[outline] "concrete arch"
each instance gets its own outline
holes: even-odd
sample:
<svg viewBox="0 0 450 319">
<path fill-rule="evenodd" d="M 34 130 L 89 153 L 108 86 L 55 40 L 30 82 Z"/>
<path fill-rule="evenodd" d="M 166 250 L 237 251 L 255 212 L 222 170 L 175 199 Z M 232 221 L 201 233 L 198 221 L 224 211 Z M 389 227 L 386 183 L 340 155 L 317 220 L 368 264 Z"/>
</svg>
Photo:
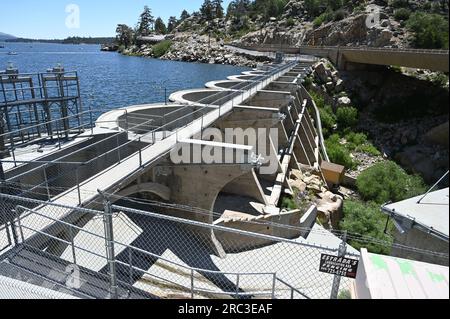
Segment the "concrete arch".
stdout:
<svg viewBox="0 0 450 319">
<path fill-rule="evenodd" d="M 160 184 L 154 183 L 145 183 L 141 184 L 133 185 L 129 187 L 122 190 L 116 194 L 116 196 L 121 197 L 125 197 L 138 193 L 150 193 L 154 194 L 158 196 L 164 200 L 169 201 L 171 198 L 171 189 L 166 186 Z"/>
<path fill-rule="evenodd" d="M 250 197 L 259 202 L 265 205 L 269 204 L 268 203 L 262 187 L 257 177 L 256 173 L 254 169 L 253 169 L 248 173 L 240 176 L 231 181 L 222 188 L 220 192 Z"/>
</svg>

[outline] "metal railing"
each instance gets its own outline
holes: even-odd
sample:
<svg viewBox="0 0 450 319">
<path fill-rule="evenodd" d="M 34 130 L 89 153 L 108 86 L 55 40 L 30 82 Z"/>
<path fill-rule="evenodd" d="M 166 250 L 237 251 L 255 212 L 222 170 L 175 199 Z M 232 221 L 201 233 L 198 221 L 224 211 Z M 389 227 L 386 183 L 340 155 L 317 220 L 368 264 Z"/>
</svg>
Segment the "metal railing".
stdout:
<svg viewBox="0 0 450 319">
<path fill-rule="evenodd" d="M 404 53 L 414 53 L 421 54 L 425 53 L 432 54 L 441 54 L 448 55 L 450 50 L 436 49 L 425 49 L 403 48 L 376 47 L 366 46 L 317 46 L 312 45 L 286 46 L 281 47 L 279 44 L 233 44 L 232 46 L 244 49 L 256 50 L 261 48 L 266 49 L 281 50 L 299 50 L 299 54 L 303 49 L 318 50 L 323 50 L 334 51 L 338 50 L 365 51 L 393 52 Z"/>
<path fill-rule="evenodd" d="M 333 254 L 339 252 L 339 247 L 326 247 L 310 243 L 245 231 L 162 214 L 156 211 L 144 211 L 111 204 L 106 196 L 102 211 L 54 204 L 0 193 L 0 211 L 5 212 L 13 209 L 15 218 L 10 222 L 17 238 L 4 256 L 15 267 L 55 281 L 60 285 L 65 285 L 68 277 L 63 275 L 59 281 L 53 273 L 75 268 L 78 272 L 72 280 L 81 284 L 67 287 L 74 295 L 81 295 L 90 298 L 129 298 L 180 295 L 190 298 L 221 298 L 252 299 L 266 298 L 275 299 L 291 299 L 330 298 L 333 276 L 317 272 L 321 253 Z M 233 246 L 238 240 L 244 247 L 238 252 L 231 252 L 230 257 L 214 259 L 210 249 L 211 241 L 208 236 L 212 232 L 220 232 L 220 240 L 224 247 Z M 350 281 L 344 279 L 338 290 L 345 290 Z M 26 258 L 36 259 L 31 265 L 21 263 Z M 257 241 L 262 239 L 268 242 L 262 246 Z M 259 258 L 250 258 L 254 253 Z M 165 255 L 166 250 L 173 253 Z"/>
<path fill-rule="evenodd" d="M 161 140 L 176 135 L 178 142 L 178 135 L 180 131 L 196 122 L 201 125 L 200 132 L 206 127 L 205 116 L 218 111 L 218 117 L 223 115 L 223 106 L 231 102 L 233 107 L 236 99 L 243 101 L 246 93 L 250 96 L 257 92 L 257 87 L 260 86 L 264 87 L 279 74 L 296 65 L 297 61 L 292 61 L 261 75 L 254 78 L 252 82 L 237 91 L 223 91 L 219 92 L 195 102 L 182 106 L 176 110 L 163 115 L 156 117 L 151 116 L 142 123 L 138 124 L 133 127 L 129 127 L 128 113 L 125 109 L 125 130 L 119 132 L 61 157 L 45 164 L 31 169 L 24 173 L 16 175 L 6 181 L 13 184 L 26 175 L 32 174 L 41 171 L 44 178 L 42 182 L 21 193 L 23 195 L 39 190 L 44 190 L 49 201 L 52 196 L 48 186 L 56 179 L 60 179 L 64 176 L 69 176 L 76 175 L 69 180 L 75 181 L 73 185 L 77 189 L 79 204 L 82 205 L 81 187 L 83 180 L 80 178 L 82 170 L 86 170 L 89 165 L 94 166 L 102 158 L 104 163 L 108 163 L 108 156 L 113 155 L 115 159 L 110 163 L 109 167 L 120 163 L 136 156 L 136 153 L 122 155 L 122 153 L 130 147 L 138 147 L 137 151 L 140 169 L 145 166 L 145 160 L 142 155 L 143 151 L 155 144 L 158 140 L 157 134 L 159 131 Z M 60 171 L 53 178 L 47 174 L 47 169 L 53 166 L 57 163 L 63 163 L 65 159 L 69 159 L 74 154 L 93 149 L 97 146 L 111 141 L 115 142 L 117 146 L 92 158 L 82 163 L 76 163 L 58 164 L 66 167 L 66 173 Z M 155 118 L 163 119 L 163 124 L 148 132 L 122 143 L 119 138 L 124 132 L 128 133 L 155 122 Z M 169 116 L 174 116 L 178 112 L 185 110 L 191 110 L 194 106 L 199 108 L 169 122 L 165 120 Z M 171 126 L 176 126 L 175 130 L 169 132 L 165 131 Z M 17 159 L 13 156 L 14 167 L 17 167 Z M 194 121 L 186 122 L 187 117 L 194 118 Z M 93 134 L 93 124 L 91 123 L 91 134 Z M 201 104 L 206 101 L 211 101 L 207 104 Z M 58 140 L 60 147 L 61 145 L 60 138 Z M 89 109 L 90 114 L 92 120 L 92 113 Z"/>
</svg>

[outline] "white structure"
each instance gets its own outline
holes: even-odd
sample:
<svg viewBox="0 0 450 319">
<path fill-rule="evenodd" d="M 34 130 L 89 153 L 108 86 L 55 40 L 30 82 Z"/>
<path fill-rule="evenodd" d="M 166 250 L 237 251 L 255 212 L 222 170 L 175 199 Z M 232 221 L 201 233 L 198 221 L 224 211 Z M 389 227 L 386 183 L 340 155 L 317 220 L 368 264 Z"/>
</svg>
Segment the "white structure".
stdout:
<svg viewBox="0 0 450 319">
<path fill-rule="evenodd" d="M 435 192 L 409 199 L 396 203 L 386 205 L 382 207 L 382 211 L 392 218 L 397 229 L 395 236 L 395 242 L 398 244 L 447 255 L 447 258 L 425 254 L 421 252 L 411 251 L 407 251 L 402 249 L 394 248 L 392 252 L 394 256 L 427 262 L 440 264 L 448 266 L 449 240 L 449 187 Z"/>
<path fill-rule="evenodd" d="M 352 295 L 354 299 L 449 299 L 449 268 L 447 267 L 419 262 L 387 256 L 372 254 L 368 253 L 366 249 L 362 249 L 357 278 L 354 284 L 354 289 Z"/>
</svg>

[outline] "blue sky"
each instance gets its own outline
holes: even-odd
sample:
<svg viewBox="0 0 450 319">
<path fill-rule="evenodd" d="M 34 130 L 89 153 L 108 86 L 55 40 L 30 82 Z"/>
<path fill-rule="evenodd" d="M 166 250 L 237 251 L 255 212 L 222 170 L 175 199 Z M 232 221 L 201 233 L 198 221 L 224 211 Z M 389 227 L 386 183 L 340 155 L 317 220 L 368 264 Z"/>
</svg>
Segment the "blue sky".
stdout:
<svg viewBox="0 0 450 319">
<path fill-rule="evenodd" d="M 0 4 L 0 32 L 11 34 L 19 37 L 49 39 L 59 38 L 65 38 L 69 36 L 90 36 L 94 37 L 109 36 L 114 36 L 116 25 L 122 23 L 134 26 L 145 5 L 151 6 L 154 16 L 161 16 L 166 22 L 169 16 L 174 15 L 178 17 L 184 8 L 190 12 L 198 10 L 204 0 L 86 0 L 6 0 L 2 0 Z M 70 29 L 66 27 L 66 19 L 69 15 L 66 11 L 66 5 L 75 4 L 80 8 L 80 28 Z M 224 0 L 225 9 L 231 0 Z"/>
</svg>

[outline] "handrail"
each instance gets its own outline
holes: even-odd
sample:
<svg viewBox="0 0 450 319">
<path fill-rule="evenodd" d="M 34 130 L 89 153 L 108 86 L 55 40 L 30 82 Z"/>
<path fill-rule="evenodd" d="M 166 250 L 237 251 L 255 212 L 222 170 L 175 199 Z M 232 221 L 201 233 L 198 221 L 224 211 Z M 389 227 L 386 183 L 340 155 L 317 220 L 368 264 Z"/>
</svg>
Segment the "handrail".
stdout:
<svg viewBox="0 0 450 319">
<path fill-rule="evenodd" d="M 163 256 L 135 247 L 115 241 L 113 243 L 125 248 L 124 250 L 128 249 L 132 252 L 133 251 L 161 260 L 170 264 L 187 270 L 192 274 L 194 272 L 207 274 L 237 276 L 269 276 L 272 278 L 276 278 L 276 273 L 272 272 L 225 272 L 199 268 L 181 264 L 163 257 Z M 43 217 L 54 222 L 71 228 L 78 231 L 78 233 L 84 233 L 100 239 L 105 240 L 105 237 L 72 224 L 58 219 L 56 219 L 20 205 L 15 207 L 17 212 L 24 211 L 30 212 L 27 217 L 33 214 Z M 19 228 L 24 228 L 36 233 L 60 242 L 67 245 L 71 245 L 73 249 L 78 249 L 86 252 L 101 258 L 107 258 L 85 248 L 77 246 L 72 237 L 72 241 L 68 241 L 58 237 L 54 236 L 43 231 L 34 229 L 28 226 L 23 225 L 23 217 L 19 213 L 17 217 Z M 268 295 L 269 293 L 246 292 L 244 293 L 233 291 L 224 291 L 218 292 L 199 289 L 198 288 L 193 291 L 202 292 L 207 292 L 215 294 L 236 295 L 247 295 L 251 294 Z M 133 268 L 135 270 L 151 275 L 147 270 L 136 267 L 131 263 L 129 264 L 114 258 L 114 262 L 120 264 Z M 26 240 L 23 236 L 22 239 L 25 245 Z M 173 282 L 172 283 L 182 286 L 181 284 Z M 292 287 L 291 285 L 286 284 L 287 286 Z"/>
<path fill-rule="evenodd" d="M 294 299 L 294 292 L 296 292 L 302 296 L 307 299 L 312 299 L 306 295 L 296 288 L 289 284 L 283 280 L 277 277 L 276 280 L 287 286 L 287 287 L 291 289 L 291 299 Z"/>
<path fill-rule="evenodd" d="M 321 119 L 320 112 L 314 100 L 306 88 L 305 89 L 303 85 L 301 85 L 302 90 L 306 93 L 307 97 L 309 98 L 314 109 L 315 114 L 316 114 L 315 118 L 317 125 L 316 123 L 316 128 L 318 132 L 319 136 L 319 140 L 320 144 L 324 157 L 327 162 L 331 162 L 326 148 L 325 141 L 323 134 L 322 124 Z"/>
<path fill-rule="evenodd" d="M 141 140 L 147 136 L 153 136 L 152 144 L 139 149 L 138 151 L 140 155 L 140 161 L 142 161 L 142 156 L 141 158 L 142 151 L 150 147 L 156 143 L 155 137 L 155 133 L 189 116 L 189 117 L 211 107 L 211 104 L 203 106 L 197 110 L 163 125 L 156 129 L 133 139 L 124 144 L 115 148 L 82 164 L 87 165 L 97 160 L 101 157 L 117 151 L 120 152 L 121 148 L 126 147 L 132 143 L 137 142 L 141 142 Z M 290 67 L 295 65 L 298 61 L 293 61 L 287 63 L 278 68 L 275 68 L 266 74 L 257 77 L 262 79 L 248 84 L 249 90 L 250 90 L 264 81 Z M 227 98 L 227 95 L 231 95 L 233 99 L 240 95 L 237 92 L 228 91 L 224 90 L 205 98 L 206 99 L 210 99 L 214 96 L 220 94 L 220 98 L 212 103 L 222 100 Z M 88 149 L 98 144 L 113 138 L 118 138 L 121 133 L 122 135 L 125 131 L 119 132 L 105 139 L 99 141 L 82 149 Z M 43 169 L 50 165 L 50 163 L 38 167 L 28 172 L 13 177 L 8 181 L 14 181 L 25 174 Z M 46 176 L 46 180 L 33 188 L 24 192 L 28 192 L 40 187 L 45 184 L 48 186 L 49 181 Z M 182 127 L 178 127 L 175 132 L 171 132 L 170 136 L 177 134 L 180 129 L 184 128 L 193 123 L 192 121 Z M 78 193 L 81 205 L 80 187 L 82 184 L 77 179 L 77 185 Z M 145 124 L 154 120 L 150 120 L 137 125 L 131 129 L 144 126 L 145 128 Z M 184 106 L 185 109 L 196 105 L 203 100 Z M 226 103 L 230 101 L 228 99 L 218 106 L 219 112 L 219 117 L 221 108 Z M 59 161 L 77 152 L 73 152 L 58 159 Z M 137 153 L 134 153 L 123 160 L 127 160 Z M 205 115 L 206 114 L 202 114 L 202 122 Z M 164 133 L 164 138 L 168 137 Z M 225 96 L 222 95 L 226 92 Z M 78 174 L 78 168 L 77 169 L 77 176 Z"/>
<path fill-rule="evenodd" d="M 384 51 L 388 52 L 411 53 L 422 53 L 445 54 L 449 54 L 449 50 L 441 49 L 426 49 L 404 48 L 395 48 L 381 47 L 359 46 L 324 46 L 302 45 L 297 46 L 284 46 L 283 49 L 298 49 L 329 50 L 341 50 L 364 51 Z M 280 45 L 272 44 L 233 44 L 232 46 L 239 48 L 246 49 L 251 48 L 255 49 L 260 48 L 269 48 L 280 49 Z"/>
<path fill-rule="evenodd" d="M 89 109 L 88 111 L 84 111 L 76 114 L 74 115 L 63 117 L 53 120 L 40 123 L 32 126 L 28 126 L 18 130 L 14 131 L 9 131 L 5 133 L 0 135 L 0 138 L 10 135 L 20 133 L 23 131 L 29 130 L 30 129 L 39 127 L 47 125 L 53 123 L 58 122 L 69 119 L 74 118 L 78 118 L 82 115 L 84 114 L 91 113 L 91 112 Z"/>
</svg>

